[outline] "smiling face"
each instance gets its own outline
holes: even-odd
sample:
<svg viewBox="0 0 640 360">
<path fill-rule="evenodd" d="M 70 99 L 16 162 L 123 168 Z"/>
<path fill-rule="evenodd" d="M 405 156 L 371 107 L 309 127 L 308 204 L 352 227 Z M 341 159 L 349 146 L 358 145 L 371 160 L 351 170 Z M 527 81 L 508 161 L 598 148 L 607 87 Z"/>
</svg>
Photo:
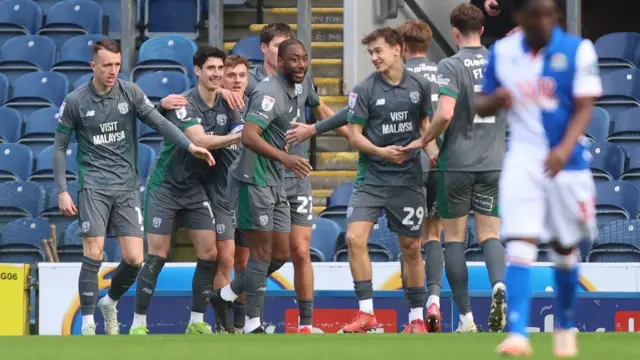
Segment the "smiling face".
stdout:
<svg viewBox="0 0 640 360">
<path fill-rule="evenodd" d="M 288 46 L 281 57 L 279 57 L 279 68 L 283 75 L 293 83 L 302 83 L 306 75 L 308 68 L 308 55 L 306 49 L 302 44 L 296 43 Z"/>
<path fill-rule="evenodd" d="M 195 71 L 198 78 L 199 84 L 205 87 L 208 91 L 213 91 L 217 89 L 221 86 L 224 72 L 224 60 L 221 58 L 213 57 L 209 57 L 205 62 L 202 67 L 195 66 Z"/>
<path fill-rule="evenodd" d="M 375 68 L 376 72 L 381 73 L 386 71 L 397 62 L 402 60 L 401 57 L 401 45 L 397 45 L 393 46 L 387 43 L 384 38 L 380 37 L 366 45 L 371 58 L 371 61 Z"/>
</svg>

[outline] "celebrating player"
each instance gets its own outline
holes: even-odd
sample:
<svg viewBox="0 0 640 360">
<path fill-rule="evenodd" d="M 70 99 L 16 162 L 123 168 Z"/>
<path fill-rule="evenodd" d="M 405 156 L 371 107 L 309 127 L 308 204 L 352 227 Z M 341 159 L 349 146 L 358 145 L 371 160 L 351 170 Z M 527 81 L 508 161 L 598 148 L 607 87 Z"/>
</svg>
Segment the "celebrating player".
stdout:
<svg viewBox="0 0 640 360">
<path fill-rule="evenodd" d="M 593 239 L 596 233 L 595 214 L 595 187 L 589 167 L 590 155 L 588 150 L 589 142 L 583 135 L 588 125 L 594 99 L 601 96 L 602 88 L 598 70 L 598 60 L 593 44 L 588 40 L 567 34 L 556 25 L 557 9 L 553 0 L 515 0 L 514 5 L 517 22 L 522 26 L 522 31 L 497 42 L 490 53 L 483 86 L 483 94 L 477 97 L 477 112 L 482 116 L 491 116 L 502 108 L 509 108 L 508 116 L 511 132 L 509 147 L 500 181 L 500 208 L 502 220 L 502 235 L 507 241 L 508 266 L 507 271 L 509 337 L 497 348 L 500 353 L 519 356 L 531 355 L 531 350 L 526 329 L 529 324 L 531 288 L 530 266 L 537 258 L 537 240 L 549 241 L 554 251 L 556 266 L 555 271 L 557 300 L 556 315 L 559 327 L 554 334 L 554 352 L 557 357 L 572 357 L 577 355 L 576 333 L 570 330 L 574 326 L 579 278 L 576 245 L 584 238 Z"/>
<path fill-rule="evenodd" d="M 483 29 L 483 14 L 477 7 L 465 3 L 457 6 L 450 15 L 450 22 L 459 53 L 440 62 L 438 67 L 440 92 L 437 110 L 423 139 L 427 143 L 444 133 L 438 160 L 438 211 L 443 220 L 445 235 L 445 269 L 460 316 L 457 332 L 477 332 L 473 317 L 468 292 L 468 272 L 465 259 L 465 247 L 468 212 L 474 210 L 478 242 L 481 246 L 493 289 L 493 297 L 489 320 L 489 331 L 503 331 L 506 321 L 504 274 L 505 262 L 504 248 L 499 239 L 500 220 L 497 211 L 498 183 L 505 150 L 506 122 L 503 116 L 480 117 L 474 111 L 474 100 L 482 85 L 483 69 L 487 50 L 481 44 L 480 39 Z"/>
<path fill-rule="evenodd" d="M 217 315 L 224 317 L 222 323 L 228 323 L 229 302 L 234 301 L 240 293 L 246 290 L 246 314 L 245 333 L 255 333 L 264 332 L 261 322 L 261 310 L 263 306 L 268 272 L 271 264 L 284 264 L 289 256 L 289 234 L 291 230 L 291 221 L 289 205 L 285 188 L 284 166 L 301 178 L 309 177 L 312 169 L 306 158 L 285 152 L 285 132 L 299 115 L 297 111 L 301 93 L 299 87 L 305 80 L 308 63 L 307 51 L 299 40 L 290 39 L 282 42 L 278 50 L 278 72 L 267 80 L 260 82 L 251 95 L 242 137 L 243 148 L 240 156 L 232 165 L 229 176 L 229 201 L 231 209 L 236 209 L 237 227 L 241 229 L 252 252 L 245 270 L 228 285 L 214 293 L 211 298 Z"/>
<path fill-rule="evenodd" d="M 405 332 L 426 332 L 423 316 L 426 293 L 424 286 L 425 274 L 420 248 L 420 238 L 422 231 L 425 207 L 425 190 L 423 186 L 423 174 L 419 150 L 403 153 L 402 148 L 420 137 L 420 131 L 423 122 L 427 122 L 431 106 L 428 82 L 403 68 L 402 56 L 403 39 L 397 30 L 387 27 L 376 30 L 362 39 L 362 44 L 367 46 L 376 71 L 355 86 L 348 99 L 349 141 L 360 153 L 359 170 L 347 212 L 347 238 L 350 266 L 360 310 L 353 321 L 342 328 L 345 333 L 367 332 L 378 327 L 373 306 L 372 270 L 366 241 L 383 208 L 389 220 L 390 230 L 398 234 L 404 260 L 406 289 L 405 293 L 410 307 L 409 324 Z"/>
<path fill-rule="evenodd" d="M 442 286 L 443 258 L 443 251 L 440 242 L 440 236 L 442 225 L 437 213 L 437 183 L 435 169 L 430 169 L 437 159 L 438 151 L 437 146 L 433 140 L 421 153 L 424 176 L 424 182 L 426 190 L 426 201 L 425 222 L 423 238 L 424 256 L 426 272 L 428 299 L 426 304 L 427 312 L 427 324 L 429 332 L 441 332 L 440 301 L 440 295 Z M 427 53 L 432 36 L 431 28 L 423 20 L 410 20 L 400 25 L 397 29 L 403 38 L 403 57 L 405 61 L 405 68 L 417 74 L 429 83 L 431 91 L 431 100 L 433 108 L 436 108 L 438 96 L 437 71 L 437 65 L 427 59 Z M 403 277 L 403 289 L 406 288 Z M 401 263 L 405 262 L 401 257 Z"/>
<path fill-rule="evenodd" d="M 157 112 L 152 104 L 137 85 L 117 78 L 121 63 L 120 47 L 114 40 L 105 39 L 96 42 L 92 48 L 92 60 L 91 65 L 94 75 L 90 82 L 69 94 L 62 105 L 55 137 L 54 174 L 57 186 L 59 206 L 62 213 L 68 216 L 79 214 L 80 229 L 79 234 L 83 239 L 83 259 L 78 283 L 82 317 L 82 335 L 95 335 L 94 313 L 97 306 L 105 318 L 105 334 L 114 335 L 119 333 L 116 304 L 121 297 L 135 281 L 144 259 L 143 237 L 144 227 L 139 196 L 140 182 L 137 167 L 136 117 L 150 125 L 185 153 L 189 153 L 213 165 L 214 161 L 209 151 L 195 145 L 174 126 Z M 123 260 L 115 270 L 108 294 L 98 302 L 98 273 L 103 257 L 105 235 L 117 237 L 121 247 Z M 73 131 L 78 132 L 78 161 L 80 185 L 79 204 L 77 209 L 67 191 L 65 176 L 65 153 Z M 191 156 L 187 156 L 189 161 L 200 162 Z"/>
<path fill-rule="evenodd" d="M 203 320 L 217 265 L 216 235 L 214 231 L 216 224 L 212 205 L 202 184 L 210 176 L 208 168 L 199 162 L 194 161 L 172 142 L 165 140 L 158 156 L 148 184 L 145 202 L 145 223 L 149 255 L 138 277 L 134 318 L 130 331 L 131 335 L 147 335 L 146 315 L 156 286 L 158 277 L 168 257 L 174 225 L 177 221 L 187 229 L 196 251 L 197 261 L 193 277 L 191 315 L 186 334 L 212 334 L 211 327 Z M 226 55 L 222 50 L 204 45 L 193 56 L 194 69 L 198 79 L 198 85 L 184 93 L 188 105 L 169 112 L 167 116 L 177 126 L 196 144 L 208 150 L 219 149 L 238 142 L 241 135 L 226 135 L 217 128 L 241 122 L 240 113 L 231 110 L 224 99 L 216 96 L 216 90 L 221 84 Z"/>
<path fill-rule="evenodd" d="M 229 168 L 240 152 L 239 143 L 235 143 L 223 148 L 218 149 L 213 152 L 217 165 L 211 169 L 205 181 L 205 189 L 213 205 L 213 210 L 216 221 L 218 260 L 218 266 L 216 275 L 214 279 L 214 288 L 219 289 L 231 282 L 232 271 L 236 265 L 236 275 L 242 271 L 248 260 L 249 252 L 244 242 L 241 231 L 235 229 L 236 216 L 235 211 L 230 209 L 227 198 L 227 180 Z M 227 57 L 224 63 L 224 73 L 221 85 L 227 90 L 243 95 L 248 81 L 249 64 L 246 58 L 236 55 L 232 55 Z M 243 127 L 243 123 L 233 123 L 225 116 L 217 115 L 215 126 L 205 130 L 209 133 L 221 136 L 232 134 L 239 140 L 240 132 Z M 217 327 L 217 332 L 239 331 L 244 325 L 244 297 L 241 302 L 234 302 L 234 317 L 233 328 L 225 328 L 220 321 L 220 317 L 216 317 Z M 233 261 L 238 258 L 238 265 Z M 215 106 L 221 106 L 220 102 Z"/>
</svg>

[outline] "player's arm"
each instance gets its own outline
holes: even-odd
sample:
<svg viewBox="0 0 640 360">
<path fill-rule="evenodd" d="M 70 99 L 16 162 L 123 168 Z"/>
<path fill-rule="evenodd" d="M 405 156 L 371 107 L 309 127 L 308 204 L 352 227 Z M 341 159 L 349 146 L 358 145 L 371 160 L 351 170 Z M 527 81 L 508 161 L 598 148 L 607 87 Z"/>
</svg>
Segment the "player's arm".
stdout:
<svg viewBox="0 0 640 360">
<path fill-rule="evenodd" d="M 240 110 L 245 107 L 244 100 L 244 94 L 242 93 L 233 91 L 219 87 L 216 91 L 217 96 L 222 96 L 232 110 Z"/>
<path fill-rule="evenodd" d="M 186 106 L 187 102 L 186 98 L 180 94 L 171 94 L 160 100 L 160 101 L 156 106 L 156 110 L 165 117 L 168 111 L 180 109 L 181 107 Z"/>
<path fill-rule="evenodd" d="M 295 127 L 292 129 L 287 131 L 286 138 L 287 136 L 287 142 L 291 144 L 298 144 L 314 136 L 333 130 L 340 135 L 348 139 L 347 118 L 348 112 L 348 108 L 346 107 L 341 109 L 333 115 L 324 120 L 316 122 L 315 124 L 291 123 Z"/>
<path fill-rule="evenodd" d="M 79 116 L 76 106 L 74 101 L 66 99 L 60 108 L 58 122 L 54 139 L 53 170 L 58 196 L 59 209 L 66 216 L 73 216 L 77 214 L 77 209 L 67 191 L 66 172 L 66 151 Z"/>
<path fill-rule="evenodd" d="M 475 109 L 477 114 L 482 117 L 494 116 L 501 108 L 507 108 L 511 106 L 511 97 L 508 91 L 503 88 L 497 76 L 496 69 L 496 63 L 495 44 L 490 51 L 488 63 L 485 69 L 482 88 L 482 93 L 476 94 L 475 101 Z"/>
<path fill-rule="evenodd" d="M 279 105 L 274 98 L 261 91 L 258 89 L 252 93 L 241 137 L 241 141 L 244 146 L 254 152 L 258 155 L 269 159 L 278 161 L 302 178 L 310 175 L 312 169 L 307 160 L 301 157 L 290 154 L 271 145 L 263 138 L 262 133 L 278 115 L 278 109 Z"/>
<path fill-rule="evenodd" d="M 193 108 L 190 104 L 177 110 L 169 112 L 166 118 L 183 131 L 189 140 L 193 142 L 196 146 L 211 150 L 223 148 L 238 142 L 240 138 L 240 134 L 226 135 L 210 135 L 206 133 L 200 122 L 201 120 L 196 115 Z"/>
</svg>

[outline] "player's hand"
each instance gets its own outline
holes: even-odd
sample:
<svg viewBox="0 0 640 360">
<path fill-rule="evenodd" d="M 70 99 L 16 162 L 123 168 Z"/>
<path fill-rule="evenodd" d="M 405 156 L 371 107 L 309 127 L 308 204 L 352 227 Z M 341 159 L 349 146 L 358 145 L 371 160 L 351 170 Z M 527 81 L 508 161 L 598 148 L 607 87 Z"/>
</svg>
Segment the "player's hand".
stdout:
<svg viewBox="0 0 640 360">
<path fill-rule="evenodd" d="M 195 156 L 196 157 L 205 161 L 206 161 L 209 166 L 213 166 L 215 165 L 215 161 L 210 151 L 204 148 L 191 144 L 189 147 L 189 152 Z"/>
<path fill-rule="evenodd" d="M 567 151 L 561 146 L 557 146 L 551 150 L 547 157 L 545 161 L 545 172 L 549 177 L 553 178 L 563 169 L 567 162 L 572 151 Z"/>
<path fill-rule="evenodd" d="M 298 122 L 290 122 L 293 128 L 287 131 L 285 135 L 287 143 L 294 145 L 301 143 L 312 137 L 316 133 L 315 126 Z"/>
<path fill-rule="evenodd" d="M 62 214 L 66 216 L 75 216 L 78 214 L 78 210 L 68 192 L 63 192 L 58 194 L 58 206 Z"/>
<path fill-rule="evenodd" d="M 405 161 L 407 152 L 405 147 L 395 145 L 391 145 L 385 147 L 381 149 L 380 156 L 384 159 L 390 162 L 397 164 L 401 164 Z"/>
<path fill-rule="evenodd" d="M 160 104 L 163 109 L 168 110 L 176 110 L 181 108 L 182 107 L 187 105 L 187 101 L 185 97 L 179 94 L 171 94 L 161 100 Z"/>
<path fill-rule="evenodd" d="M 423 138 L 422 137 L 420 138 L 415 140 L 410 143 L 406 146 L 405 147 L 401 147 L 401 151 L 405 153 L 418 149 L 423 149 L 426 145 Z"/>
<path fill-rule="evenodd" d="M 287 154 L 287 155 L 282 162 L 284 166 L 292 171 L 301 178 L 304 178 L 310 176 L 313 169 L 310 164 L 308 160 L 300 156 L 292 155 Z"/>
<path fill-rule="evenodd" d="M 507 109 L 511 108 L 513 101 L 513 99 L 511 93 L 506 89 L 501 87 L 497 89 L 496 90 L 494 94 L 495 98 L 495 100 L 499 103 L 499 107 Z"/>
<path fill-rule="evenodd" d="M 244 94 L 220 88 L 219 93 L 233 110 L 240 110 L 244 108 Z"/>
<path fill-rule="evenodd" d="M 485 0 L 484 4 L 484 8 L 488 15 L 492 16 L 496 16 L 500 14 L 501 12 L 497 0 Z"/>
</svg>

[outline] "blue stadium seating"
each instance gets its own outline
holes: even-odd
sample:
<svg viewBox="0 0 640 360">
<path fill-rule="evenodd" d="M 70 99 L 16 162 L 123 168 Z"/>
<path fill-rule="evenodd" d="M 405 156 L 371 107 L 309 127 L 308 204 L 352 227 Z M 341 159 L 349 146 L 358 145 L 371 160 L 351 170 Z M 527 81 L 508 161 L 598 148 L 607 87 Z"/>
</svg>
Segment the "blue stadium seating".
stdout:
<svg viewBox="0 0 640 360">
<path fill-rule="evenodd" d="M 0 71 L 9 79 L 10 83 L 14 84 L 16 79 L 25 74 L 36 71 L 48 71 L 55 62 L 56 54 L 56 47 L 53 41 L 47 37 L 36 35 L 24 35 L 12 38 L 2 45 L 0 49 Z"/>
<path fill-rule="evenodd" d="M 17 219 L 9 223 L 4 227 L 2 235 L 0 239 L 0 262 L 18 263 L 33 264 L 45 261 L 46 257 L 43 245 L 41 240 L 50 238 L 50 227 L 47 219 L 43 218 L 25 218 L 23 219 Z"/>
<path fill-rule="evenodd" d="M 596 106 L 594 106 L 592 110 L 591 120 L 587 129 L 586 134 L 593 142 L 605 142 L 609 134 L 611 125 L 611 121 L 609 115 L 606 110 Z"/>
<path fill-rule="evenodd" d="M 629 219 L 634 219 L 640 211 L 640 189 L 630 182 L 619 180 L 606 182 L 596 184 L 596 207 L 597 219 L 599 226 L 618 220 Z"/>
<path fill-rule="evenodd" d="M 386 258 L 387 252 L 390 257 L 389 261 L 396 261 L 401 253 L 398 237 L 396 233 L 390 231 L 386 216 L 381 216 L 373 227 L 368 240 L 368 245 L 370 256 L 375 256 L 381 258 L 379 261 L 386 261 L 382 259 Z"/>
<path fill-rule="evenodd" d="M 154 150 L 150 146 L 143 144 L 138 144 L 138 155 L 137 153 L 138 161 L 138 171 L 139 175 L 142 180 L 142 183 L 145 183 L 153 164 L 156 154 Z"/>
<path fill-rule="evenodd" d="M 36 72 L 25 74 L 14 81 L 13 94 L 5 106 L 15 108 L 20 112 L 23 118 L 27 117 L 33 112 L 39 109 L 47 107 L 53 107 L 61 105 L 68 92 L 69 84 L 66 77 L 59 73 L 47 71 L 48 72 Z"/>
<path fill-rule="evenodd" d="M 108 34 L 110 38 L 116 39 L 120 39 L 121 27 L 121 0 L 95 0 L 101 7 L 104 13 L 104 15 L 108 17 Z M 134 5 L 134 9 L 138 8 Z"/>
<path fill-rule="evenodd" d="M 59 107 L 47 107 L 33 112 L 25 121 L 24 131 L 18 143 L 23 144 L 29 147 L 33 154 L 39 154 L 46 148 L 53 145 L 59 112 Z"/>
<path fill-rule="evenodd" d="M 59 243 L 64 236 L 65 231 L 70 223 L 78 219 L 78 216 L 66 216 L 62 214 L 58 206 L 58 194 L 57 189 L 50 189 L 47 196 L 46 207 L 40 215 L 41 217 L 49 218 L 49 223 L 55 226 L 56 232 L 56 238 Z M 75 205 L 78 206 L 78 199 L 79 185 L 77 181 L 72 181 L 67 183 L 67 190 Z"/>
<path fill-rule="evenodd" d="M 0 182 L 27 179 L 32 170 L 34 157 L 33 154 L 29 148 L 21 144 L 5 143 L 0 143 Z"/>
<path fill-rule="evenodd" d="M 169 71 L 178 72 L 187 75 L 190 79 L 191 83 L 195 85 L 195 74 L 193 70 L 193 56 L 197 50 L 196 43 L 187 38 L 176 35 L 166 35 L 152 38 L 144 42 L 139 50 L 138 59 L 137 63 L 131 72 L 131 78 L 133 82 L 145 73 L 157 71 Z"/>
<path fill-rule="evenodd" d="M 640 222 L 636 219 L 629 220 L 620 220 L 604 225 L 599 232 L 599 238 L 587 256 L 587 262 L 640 262 Z"/>
<path fill-rule="evenodd" d="M 636 147 L 640 146 L 640 107 L 635 107 L 621 112 L 613 124 L 613 129 L 610 135 L 606 141 L 614 143 L 621 147 L 628 155 L 634 151 Z"/>
<path fill-rule="evenodd" d="M 602 107 L 608 111 L 611 117 L 615 122 L 619 114 L 623 111 L 627 109 L 640 106 L 640 69 L 627 69 L 617 70 L 607 74 L 606 76 L 602 76 L 603 96 L 595 104 Z"/>
<path fill-rule="evenodd" d="M 336 223 L 331 220 L 322 218 L 316 218 L 313 223 L 311 241 L 311 258 L 313 262 L 323 262 L 332 260 L 336 249 L 336 244 L 341 231 L 340 227 Z"/>
<path fill-rule="evenodd" d="M 27 0 L 5 0 L 0 2 L 0 46 L 13 37 L 23 35 L 35 34 L 42 24 L 43 14 L 39 5 L 33 1 Z"/>
<path fill-rule="evenodd" d="M 5 107 L 0 107 L 0 143 L 6 142 L 10 142 L 12 143 L 18 141 L 21 134 L 22 128 L 22 120 L 20 114 L 17 110 Z"/>
<path fill-rule="evenodd" d="M 58 48 L 61 48 L 64 43 L 71 38 L 79 35 L 94 34 L 99 34 L 103 33 L 103 10 L 95 1 L 89 0 L 64 0 L 55 4 L 46 12 L 45 23 L 37 34 L 51 37 Z"/>
<path fill-rule="evenodd" d="M 40 184 L 47 190 L 55 188 L 55 183 L 53 175 L 53 164 L 54 146 L 49 146 L 42 151 L 37 157 L 36 168 L 29 178 L 29 180 Z M 79 172 L 76 160 L 77 148 L 77 143 L 69 143 L 66 153 L 66 177 L 67 181 L 74 181 L 78 179 Z"/>
<path fill-rule="evenodd" d="M 596 40 L 595 44 L 595 48 L 598 55 L 599 66 L 601 70 L 601 75 L 605 75 L 612 71 L 620 69 L 638 67 L 640 64 L 636 64 L 636 57 L 635 53 L 638 46 L 640 46 L 640 34 L 632 32 L 621 32 L 617 33 L 610 33 L 603 36 Z"/>
<path fill-rule="evenodd" d="M 332 210 L 330 211 L 339 210 L 345 210 L 348 206 L 349 200 L 354 188 L 354 183 L 347 183 L 337 186 L 333 191 L 330 196 L 327 200 L 326 210 Z"/>
<path fill-rule="evenodd" d="M 87 83 L 92 79 L 93 75 L 92 71 L 91 73 L 86 74 L 77 79 L 72 85 L 72 90 L 75 90 L 83 85 Z M 125 80 L 129 80 L 128 76 L 122 73 L 118 73 L 118 78 Z"/>
<path fill-rule="evenodd" d="M 171 94 L 181 94 L 189 89 L 190 82 L 186 75 L 174 72 L 156 71 L 158 72 L 148 73 L 141 76 L 136 80 L 136 83 L 153 103 L 157 103 L 163 98 Z"/>
<path fill-rule="evenodd" d="M 624 173 L 626 156 L 623 150 L 618 146 L 612 143 L 596 143 L 592 145 L 590 150 L 593 157 L 593 159 L 590 165 L 594 178 L 596 182 L 606 181 L 618 179 Z"/>
<path fill-rule="evenodd" d="M 194 39 L 197 37 L 201 14 L 201 9 L 200 0 L 145 0 L 145 13 L 144 17 L 146 26 L 148 24 L 148 31 L 147 36 L 155 36 L 164 33 L 175 33 Z"/>
<path fill-rule="evenodd" d="M 9 79 L 4 74 L 0 73 L 0 106 L 3 106 L 8 98 L 9 94 L 10 84 Z"/>
<path fill-rule="evenodd" d="M 627 167 L 624 173 L 620 176 L 620 180 L 629 181 L 635 185 L 640 187 L 640 147 L 633 150 L 629 155 L 629 159 Z"/>
<path fill-rule="evenodd" d="M 247 57 L 249 61 L 252 65 L 256 65 L 261 64 L 264 60 L 264 56 L 261 50 L 261 45 L 259 36 L 247 36 L 236 43 L 232 49 L 231 52 L 232 55 L 238 55 L 242 56 Z"/>
<path fill-rule="evenodd" d="M 82 262 L 83 252 L 82 238 L 78 235 L 79 225 L 79 220 L 74 220 L 69 223 L 64 231 L 64 235 L 58 240 L 57 248 L 59 257 L 61 262 Z"/>
<path fill-rule="evenodd" d="M 161 145 L 164 138 L 152 128 L 150 126 L 139 121 L 138 123 L 139 127 L 139 137 L 138 142 L 149 146 L 153 149 L 156 154 L 159 154 L 161 150 Z"/>
<path fill-rule="evenodd" d="M 99 34 L 92 34 L 88 35 L 81 35 L 70 39 L 64 43 L 60 49 L 58 62 L 50 70 L 59 72 L 66 75 L 70 83 L 75 83 L 81 77 L 92 72 L 90 65 L 92 57 L 92 45 L 99 40 L 106 38 L 106 36 Z"/>
<path fill-rule="evenodd" d="M 0 210 L 0 233 L 3 226 L 16 219 L 24 217 L 34 217 L 38 215 L 44 207 L 45 199 L 45 190 L 39 184 L 29 181 L 20 180 L 16 181 L 0 183 Z"/>
<path fill-rule="evenodd" d="M 104 252 L 105 261 L 114 262 L 119 262 L 122 260 L 121 249 L 117 238 L 109 237 L 105 239 L 105 243 Z M 146 240 L 145 243 L 146 245 Z"/>
</svg>

